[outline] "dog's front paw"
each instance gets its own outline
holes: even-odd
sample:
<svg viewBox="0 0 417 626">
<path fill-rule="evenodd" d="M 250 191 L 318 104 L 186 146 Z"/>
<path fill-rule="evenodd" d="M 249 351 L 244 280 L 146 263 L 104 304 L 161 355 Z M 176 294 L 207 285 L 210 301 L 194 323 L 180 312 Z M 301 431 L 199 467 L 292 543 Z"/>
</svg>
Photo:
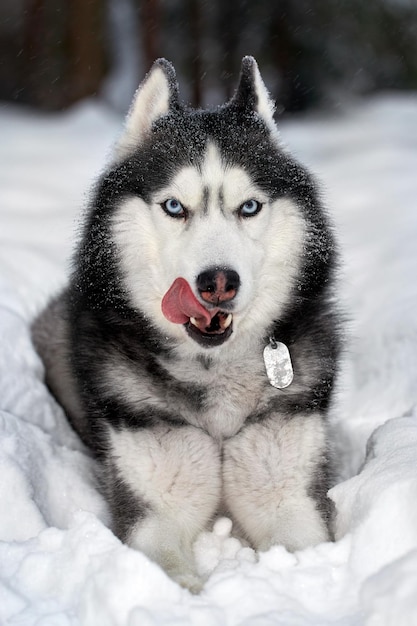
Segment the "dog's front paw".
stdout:
<svg viewBox="0 0 417 626">
<path fill-rule="evenodd" d="M 188 572 L 167 572 L 178 584 L 187 589 L 194 594 L 198 594 L 202 589 L 204 585 L 203 579 L 193 572 L 192 571 Z"/>
<path fill-rule="evenodd" d="M 166 550 L 160 555 L 159 563 L 165 571 L 167 575 L 180 585 L 195 594 L 199 593 L 202 589 L 204 584 L 204 579 L 198 575 L 194 565 L 194 560 L 191 549 L 184 549 L 182 555 L 175 550 Z"/>
</svg>

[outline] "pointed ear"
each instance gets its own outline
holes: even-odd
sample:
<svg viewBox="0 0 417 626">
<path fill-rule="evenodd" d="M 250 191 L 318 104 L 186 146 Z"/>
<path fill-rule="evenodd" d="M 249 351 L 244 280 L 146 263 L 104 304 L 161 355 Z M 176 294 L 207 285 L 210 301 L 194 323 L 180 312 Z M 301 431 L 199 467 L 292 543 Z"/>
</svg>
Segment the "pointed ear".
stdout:
<svg viewBox="0 0 417 626">
<path fill-rule="evenodd" d="M 117 159 L 125 158 L 142 142 L 151 129 L 153 122 L 167 113 L 178 104 L 178 85 L 174 67 L 166 59 L 157 59 L 136 92 L 131 106 L 127 116 L 124 129 L 115 149 Z"/>
<path fill-rule="evenodd" d="M 254 58 L 250 56 L 245 56 L 242 61 L 240 78 L 238 87 L 234 96 L 230 104 L 246 112 L 255 111 L 263 120 L 272 134 L 278 139 L 278 130 L 274 120 L 275 104 L 269 94 L 263 81 L 256 62 Z"/>
</svg>

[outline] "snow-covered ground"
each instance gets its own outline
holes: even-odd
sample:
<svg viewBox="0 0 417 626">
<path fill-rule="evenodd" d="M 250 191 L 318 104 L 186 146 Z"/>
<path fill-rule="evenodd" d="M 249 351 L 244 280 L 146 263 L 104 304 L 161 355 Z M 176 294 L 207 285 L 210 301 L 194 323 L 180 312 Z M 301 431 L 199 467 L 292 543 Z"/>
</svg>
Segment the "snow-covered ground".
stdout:
<svg viewBox="0 0 417 626">
<path fill-rule="evenodd" d="M 87 101 L 64 114 L 46 116 L 8 106 L 0 107 L 0 533 L 0 624 L 26 626 L 158 626 L 162 625 L 319 626 L 416 626 L 417 614 L 417 95 L 389 95 L 354 106 L 336 116 L 283 122 L 282 137 L 296 155 L 319 175 L 338 230 L 344 258 L 341 292 L 350 320 L 346 359 L 332 416 L 340 468 L 339 482 L 330 493 L 337 507 L 337 541 L 292 554 L 277 546 L 258 557 L 230 536 L 229 520 L 222 519 L 196 542 L 196 552 L 201 572 L 211 573 L 202 594 L 193 596 L 175 584 L 145 556 L 121 544 L 107 528 L 107 509 L 93 482 L 93 463 L 67 424 L 62 412 L 44 386 L 42 366 L 31 345 L 28 326 L 36 310 L 64 282 L 78 218 L 91 182 L 102 167 L 122 122 L 100 104 Z"/>
</svg>

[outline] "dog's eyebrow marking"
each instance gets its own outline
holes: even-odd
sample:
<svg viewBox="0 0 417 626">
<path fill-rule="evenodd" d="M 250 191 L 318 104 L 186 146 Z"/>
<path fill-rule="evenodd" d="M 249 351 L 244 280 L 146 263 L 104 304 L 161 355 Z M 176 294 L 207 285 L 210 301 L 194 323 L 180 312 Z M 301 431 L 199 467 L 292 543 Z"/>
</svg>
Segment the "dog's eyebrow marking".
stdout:
<svg viewBox="0 0 417 626">
<path fill-rule="evenodd" d="M 208 215 L 209 204 L 209 200 L 210 192 L 208 187 L 206 184 L 203 189 L 202 209 L 202 213 L 203 217 Z"/>
<path fill-rule="evenodd" d="M 225 206 L 224 197 L 224 192 L 223 187 L 222 185 L 219 189 L 218 194 L 218 205 L 222 215 L 225 215 L 224 204 Z"/>
</svg>

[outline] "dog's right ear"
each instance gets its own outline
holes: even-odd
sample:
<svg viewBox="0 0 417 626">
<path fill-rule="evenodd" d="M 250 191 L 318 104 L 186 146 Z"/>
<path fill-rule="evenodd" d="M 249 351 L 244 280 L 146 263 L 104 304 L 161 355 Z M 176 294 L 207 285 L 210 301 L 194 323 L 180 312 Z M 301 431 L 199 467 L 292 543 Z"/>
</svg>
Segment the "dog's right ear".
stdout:
<svg viewBox="0 0 417 626">
<path fill-rule="evenodd" d="M 115 155 L 117 160 L 125 158 L 134 151 L 137 146 L 141 143 L 150 131 L 154 121 L 168 113 L 170 109 L 178 105 L 178 85 L 175 70 L 172 64 L 164 59 L 157 59 L 139 87 L 135 95 L 130 109 L 127 116 L 124 129 L 115 149 Z"/>
<path fill-rule="evenodd" d="M 242 60 L 240 79 L 238 87 L 235 94 L 229 104 L 231 106 L 242 112 L 248 113 L 253 112 L 257 113 L 263 121 L 273 137 L 278 143 L 280 142 L 278 129 L 274 121 L 275 104 L 271 98 L 263 81 L 257 64 L 254 58 L 250 56 L 246 56 Z"/>
</svg>

